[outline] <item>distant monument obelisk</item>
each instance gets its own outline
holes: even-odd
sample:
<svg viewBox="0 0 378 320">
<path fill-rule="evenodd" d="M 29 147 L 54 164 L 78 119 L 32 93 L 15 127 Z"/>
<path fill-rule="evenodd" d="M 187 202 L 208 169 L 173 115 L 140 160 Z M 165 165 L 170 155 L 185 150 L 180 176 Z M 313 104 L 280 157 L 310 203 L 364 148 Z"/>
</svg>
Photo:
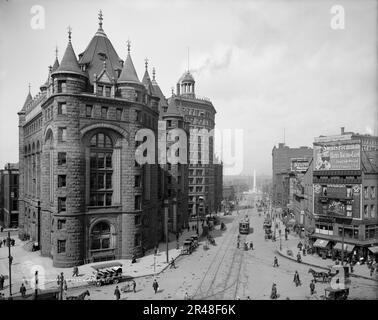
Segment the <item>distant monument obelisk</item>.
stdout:
<svg viewBox="0 0 378 320">
<path fill-rule="evenodd" d="M 254 168 L 253 177 L 253 188 L 252 192 L 255 193 L 257 192 L 256 187 L 256 171 Z"/>
</svg>

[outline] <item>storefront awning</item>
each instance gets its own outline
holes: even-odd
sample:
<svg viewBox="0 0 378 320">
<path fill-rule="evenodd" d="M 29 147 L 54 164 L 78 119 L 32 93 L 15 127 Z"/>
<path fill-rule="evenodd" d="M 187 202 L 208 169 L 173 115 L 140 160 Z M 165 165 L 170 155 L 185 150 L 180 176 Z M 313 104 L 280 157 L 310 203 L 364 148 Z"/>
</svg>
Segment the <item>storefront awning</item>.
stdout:
<svg viewBox="0 0 378 320">
<path fill-rule="evenodd" d="M 374 246 L 372 247 L 368 247 L 368 250 L 372 252 L 374 254 L 378 254 L 378 246 Z"/>
<path fill-rule="evenodd" d="M 352 252 L 355 246 L 356 245 L 348 244 L 344 243 L 344 251 L 348 252 Z M 336 244 L 333 249 L 340 250 L 341 252 L 342 248 L 342 244 L 343 243 L 340 242 L 336 243 Z"/>
<path fill-rule="evenodd" d="M 313 246 L 315 247 L 324 248 L 328 245 L 329 241 L 320 239 L 318 239 L 314 242 Z"/>
</svg>

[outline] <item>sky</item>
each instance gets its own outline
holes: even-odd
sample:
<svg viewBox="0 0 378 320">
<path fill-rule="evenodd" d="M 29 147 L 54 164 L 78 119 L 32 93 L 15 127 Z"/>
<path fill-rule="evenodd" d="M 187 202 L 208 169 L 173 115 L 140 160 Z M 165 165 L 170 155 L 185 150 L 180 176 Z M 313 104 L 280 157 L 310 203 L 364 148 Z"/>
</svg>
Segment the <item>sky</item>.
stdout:
<svg viewBox="0 0 378 320">
<path fill-rule="evenodd" d="M 290 147 L 311 146 L 316 136 L 338 134 L 343 126 L 348 131 L 378 135 L 377 84 L 377 2 L 366 0 L 355 1 L 299 0 L 276 1 L 186 0 L 172 0 L 56 1 L 0 0 L 0 168 L 6 163 L 18 161 L 18 113 L 24 103 L 30 82 L 32 95 L 36 95 L 48 76 L 48 66 L 54 63 L 56 45 L 60 60 L 67 45 L 67 27 L 71 25 L 73 46 L 76 54 L 83 52 L 98 28 L 98 10 L 103 12 L 103 27 L 121 59 L 126 59 L 127 39 L 131 40 L 131 54 L 140 79 L 144 72 L 144 58 L 149 58 L 149 69 L 156 68 L 156 79 L 166 96 L 170 96 L 172 88 L 188 66 L 196 81 L 196 94 L 210 98 L 216 109 L 216 129 L 243 130 L 242 150 L 236 151 L 242 162 L 241 174 L 252 174 L 254 168 L 258 174 L 271 174 L 271 152 L 273 147 L 284 140 Z M 344 29 L 332 29 L 336 13 L 330 9 L 335 5 L 341 5 L 344 10 Z M 44 28 L 35 29 L 36 4 L 44 9 Z"/>
</svg>

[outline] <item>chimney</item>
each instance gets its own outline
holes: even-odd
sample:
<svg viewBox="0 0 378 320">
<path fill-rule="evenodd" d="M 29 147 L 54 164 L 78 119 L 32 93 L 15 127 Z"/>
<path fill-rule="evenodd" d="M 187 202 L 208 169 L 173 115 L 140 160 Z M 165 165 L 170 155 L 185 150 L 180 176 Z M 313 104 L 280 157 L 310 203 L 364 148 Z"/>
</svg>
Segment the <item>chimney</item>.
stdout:
<svg viewBox="0 0 378 320">
<path fill-rule="evenodd" d="M 345 131 L 345 127 L 341 127 L 341 134 L 343 135 Z"/>
</svg>

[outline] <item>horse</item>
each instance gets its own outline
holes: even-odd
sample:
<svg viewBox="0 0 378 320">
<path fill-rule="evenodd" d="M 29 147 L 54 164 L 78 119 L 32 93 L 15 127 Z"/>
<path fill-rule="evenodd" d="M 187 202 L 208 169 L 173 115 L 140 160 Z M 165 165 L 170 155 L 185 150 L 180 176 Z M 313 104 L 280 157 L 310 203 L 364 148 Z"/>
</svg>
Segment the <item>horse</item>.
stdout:
<svg viewBox="0 0 378 320">
<path fill-rule="evenodd" d="M 325 272 L 318 272 L 314 270 L 311 267 L 308 272 L 312 274 L 314 278 L 315 283 L 319 277 L 320 278 L 321 278 L 323 282 L 328 281 L 329 277 L 329 273 Z"/>
<path fill-rule="evenodd" d="M 90 296 L 90 294 L 88 290 L 86 290 L 86 291 L 77 296 L 69 296 L 65 299 L 70 300 L 85 300 L 86 295 L 87 296 Z"/>
</svg>

